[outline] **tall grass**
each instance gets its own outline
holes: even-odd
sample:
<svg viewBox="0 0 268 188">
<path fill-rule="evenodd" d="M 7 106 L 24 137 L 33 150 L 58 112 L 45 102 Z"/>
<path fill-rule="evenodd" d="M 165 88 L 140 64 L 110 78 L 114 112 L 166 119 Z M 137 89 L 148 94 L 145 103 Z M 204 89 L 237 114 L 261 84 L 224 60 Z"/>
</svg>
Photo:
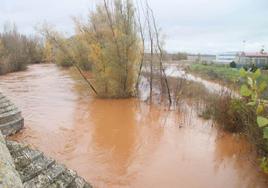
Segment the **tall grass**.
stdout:
<svg viewBox="0 0 268 188">
<path fill-rule="evenodd" d="M 185 80 L 186 79 L 174 79 L 171 85 L 173 96 L 174 103 L 179 109 L 184 101 L 190 101 L 192 105 L 200 116 L 205 119 L 210 119 L 214 121 L 218 128 L 224 131 L 245 136 L 249 141 L 256 149 L 256 150 L 261 156 L 265 156 L 268 153 L 267 148 L 267 141 L 263 137 L 263 133 L 257 124 L 256 119 L 256 113 L 254 107 L 248 105 L 241 99 L 237 98 L 233 98 L 230 92 L 224 91 L 217 93 L 211 93 L 207 90 L 203 84 Z"/>
<path fill-rule="evenodd" d="M 204 98 L 204 106 L 201 113 L 201 116 L 207 118 L 212 119 L 215 121 L 219 128 L 225 131 L 238 134 L 245 135 L 250 142 L 255 147 L 257 151 L 260 155 L 264 155 L 268 152 L 267 149 L 267 141 L 263 137 L 263 133 L 261 129 L 257 124 L 256 119 L 256 113 L 253 107 L 248 105 L 241 99 L 236 98 L 232 98 L 229 93 L 222 93 L 219 95 L 214 95 L 214 97 Z"/>
</svg>

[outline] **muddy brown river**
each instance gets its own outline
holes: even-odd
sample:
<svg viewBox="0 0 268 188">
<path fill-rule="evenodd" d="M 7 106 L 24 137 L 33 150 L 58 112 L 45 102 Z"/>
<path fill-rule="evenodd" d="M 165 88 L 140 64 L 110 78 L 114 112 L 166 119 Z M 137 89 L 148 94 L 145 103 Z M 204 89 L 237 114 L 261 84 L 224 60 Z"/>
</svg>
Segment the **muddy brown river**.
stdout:
<svg viewBox="0 0 268 188">
<path fill-rule="evenodd" d="M 198 117 L 191 108 L 184 112 L 168 111 L 165 107 L 151 106 L 135 99 L 121 100 L 106 100 L 96 99 L 90 95 L 79 76 L 72 72 L 61 69 L 51 64 L 29 66 L 27 71 L 9 74 L 0 77 L 0 90 L 12 99 L 22 111 L 25 119 L 25 129 L 11 139 L 25 142 L 39 149 L 49 156 L 53 157 L 70 168 L 75 170 L 95 187 L 100 188 L 191 188 L 263 188 L 268 186 L 264 176 L 259 172 L 255 157 L 245 141 L 237 136 L 218 131 L 211 121 L 206 121 Z"/>
</svg>

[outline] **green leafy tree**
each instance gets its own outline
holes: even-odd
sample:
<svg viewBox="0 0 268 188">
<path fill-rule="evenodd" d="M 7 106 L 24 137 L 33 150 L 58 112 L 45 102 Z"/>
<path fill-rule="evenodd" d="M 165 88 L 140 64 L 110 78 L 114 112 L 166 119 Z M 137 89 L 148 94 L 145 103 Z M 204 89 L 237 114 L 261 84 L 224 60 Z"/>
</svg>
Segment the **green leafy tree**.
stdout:
<svg viewBox="0 0 268 188">
<path fill-rule="evenodd" d="M 260 81 L 261 73 L 260 69 L 258 69 L 254 72 L 248 72 L 243 68 L 241 69 L 240 70 L 240 76 L 245 79 L 246 83 L 241 86 L 241 88 L 240 92 L 242 96 L 247 98 L 249 100 L 248 105 L 253 106 L 256 108 L 257 122 L 258 126 L 262 129 L 263 133 L 263 137 L 266 141 L 268 138 L 268 119 L 265 115 L 265 102 L 261 97 L 262 93 L 267 89 L 267 83 L 264 81 Z M 265 173 L 268 173 L 268 161 L 266 157 L 264 157 L 261 162 L 261 167 Z"/>
</svg>

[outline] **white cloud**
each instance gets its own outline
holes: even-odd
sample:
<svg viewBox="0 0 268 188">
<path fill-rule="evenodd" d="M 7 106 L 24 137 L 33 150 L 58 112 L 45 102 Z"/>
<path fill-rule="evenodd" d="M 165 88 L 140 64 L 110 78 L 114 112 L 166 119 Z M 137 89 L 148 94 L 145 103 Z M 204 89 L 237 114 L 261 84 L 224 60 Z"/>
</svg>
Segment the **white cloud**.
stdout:
<svg viewBox="0 0 268 188">
<path fill-rule="evenodd" d="M 268 21 L 267 17 L 268 13 L 265 7 L 268 5 L 268 1 L 262 0 L 250 1 L 252 0 L 216 0 L 212 1 L 208 0 L 199 0 L 177 1 L 167 0 L 163 1 L 159 0 L 151 0 L 152 3 L 159 22 L 166 36 L 166 48 L 170 51 L 185 51 L 197 53 L 215 53 L 223 51 L 243 50 L 242 40 L 247 40 L 247 46 L 246 50 L 251 50 L 255 51 L 260 49 L 262 45 L 268 46 Z"/>
</svg>

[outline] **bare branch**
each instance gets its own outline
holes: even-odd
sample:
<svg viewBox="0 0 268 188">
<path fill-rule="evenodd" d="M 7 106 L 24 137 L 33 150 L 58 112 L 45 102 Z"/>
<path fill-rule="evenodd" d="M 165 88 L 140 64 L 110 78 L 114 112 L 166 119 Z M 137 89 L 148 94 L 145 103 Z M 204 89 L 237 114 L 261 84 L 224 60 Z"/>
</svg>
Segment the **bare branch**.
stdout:
<svg viewBox="0 0 268 188">
<path fill-rule="evenodd" d="M 152 19 L 155 32 L 156 36 L 157 46 L 160 53 L 160 68 L 162 71 L 164 78 L 167 89 L 169 102 L 171 106 L 172 102 L 171 95 L 169 86 L 165 71 L 163 67 L 163 52 L 159 39 L 159 33 L 156 25 L 156 21 L 155 19 L 153 10 L 149 7 L 148 0 L 146 0 L 147 9 L 149 9 L 150 10 Z"/>
<path fill-rule="evenodd" d="M 63 51 L 65 54 L 67 56 L 73 61 L 71 62 L 74 67 L 75 67 L 82 77 L 93 91 L 94 91 L 95 94 L 98 95 L 98 93 L 94 87 L 91 83 L 86 77 L 83 73 L 81 69 L 79 67 L 75 62 L 74 58 L 69 53 L 67 49 L 62 45 L 61 44 L 57 39 L 55 36 L 51 36 L 48 30 L 43 31 L 45 32 L 45 37 L 49 38 L 49 40 L 53 41 L 55 45 L 57 45 L 59 49 Z"/>
<path fill-rule="evenodd" d="M 145 37 L 143 32 L 143 28 L 141 23 L 140 10 L 139 6 L 137 3 L 138 8 L 137 9 L 138 11 L 137 18 L 139 26 L 140 35 L 142 42 L 142 49 L 140 53 L 141 53 L 141 58 L 140 62 L 138 75 L 136 85 L 136 89 L 138 90 L 139 81 L 141 74 L 143 66 L 144 57 L 145 43 Z"/>
</svg>

